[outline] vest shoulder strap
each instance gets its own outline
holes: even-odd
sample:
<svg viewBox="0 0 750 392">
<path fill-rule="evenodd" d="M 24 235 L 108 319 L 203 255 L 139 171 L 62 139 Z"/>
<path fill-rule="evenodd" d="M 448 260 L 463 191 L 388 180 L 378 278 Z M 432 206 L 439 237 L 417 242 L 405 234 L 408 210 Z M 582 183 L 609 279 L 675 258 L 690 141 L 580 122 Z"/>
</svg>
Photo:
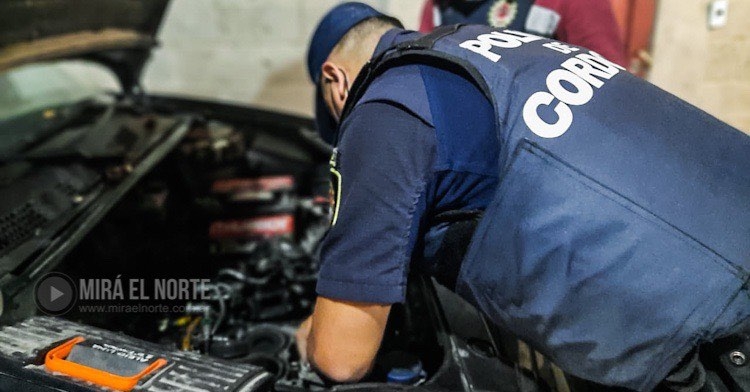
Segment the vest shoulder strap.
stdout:
<svg viewBox="0 0 750 392">
<path fill-rule="evenodd" d="M 341 123 L 346 118 L 365 94 L 368 88 L 375 79 L 388 69 L 402 65 L 412 64 L 441 65 L 447 65 L 467 74 L 477 85 L 485 96 L 493 102 L 491 91 L 477 69 L 467 61 L 444 52 L 433 49 L 437 41 L 458 31 L 462 25 L 440 26 L 431 33 L 417 39 L 400 43 L 385 50 L 366 63 L 354 82 L 348 99 L 342 112 Z"/>
</svg>

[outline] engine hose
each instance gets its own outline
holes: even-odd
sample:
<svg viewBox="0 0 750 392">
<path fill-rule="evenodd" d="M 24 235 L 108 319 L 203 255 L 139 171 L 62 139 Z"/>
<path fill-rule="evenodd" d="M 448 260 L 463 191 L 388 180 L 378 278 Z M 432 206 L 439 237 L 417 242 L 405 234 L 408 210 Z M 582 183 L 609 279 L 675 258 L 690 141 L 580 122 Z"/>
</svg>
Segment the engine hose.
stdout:
<svg viewBox="0 0 750 392">
<path fill-rule="evenodd" d="M 192 335 L 195 329 L 200 322 L 202 317 L 197 317 L 191 321 L 188 325 L 186 329 L 185 335 L 183 337 L 181 345 L 181 349 L 188 352 L 191 348 L 191 343 Z"/>
</svg>

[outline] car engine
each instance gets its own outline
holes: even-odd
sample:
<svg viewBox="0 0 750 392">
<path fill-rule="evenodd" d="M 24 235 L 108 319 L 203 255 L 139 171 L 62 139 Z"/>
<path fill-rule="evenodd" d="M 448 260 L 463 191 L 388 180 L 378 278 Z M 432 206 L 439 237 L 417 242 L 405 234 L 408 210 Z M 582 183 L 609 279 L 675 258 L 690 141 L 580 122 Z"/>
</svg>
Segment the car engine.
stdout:
<svg viewBox="0 0 750 392">
<path fill-rule="evenodd" d="M 24 317 L 38 312 L 22 305 L 13 315 L 16 322 L 0 329 L 0 358 L 4 364 L 30 374 L 17 379 L 33 380 L 39 391 L 68 383 L 82 390 L 99 390 L 100 385 L 76 377 L 74 372 L 49 384 L 49 355 L 64 345 L 74 352 L 97 349 L 136 359 L 165 358 L 167 365 L 135 386 L 135 390 L 161 391 L 260 390 L 322 390 L 333 387 L 298 357 L 294 339 L 295 328 L 313 310 L 318 264 L 318 246 L 329 225 L 327 146 L 301 147 L 310 142 L 282 138 L 265 129 L 216 119 L 191 117 L 185 120 L 190 128 L 176 147 L 122 197 L 107 214 L 56 266 L 55 271 L 71 278 L 80 288 L 76 305 L 63 315 Z M 416 278 L 408 289 L 410 302 L 394 306 L 375 367 L 367 379 L 346 388 L 362 389 L 418 386 L 426 383 L 443 366 L 445 351 L 439 340 L 428 286 Z M 196 295 L 165 297 L 158 304 L 170 306 L 155 311 L 150 301 L 135 302 L 112 294 L 113 282 L 137 279 L 152 293 L 158 283 L 179 280 L 200 281 Z M 116 183 L 129 172 L 123 165 L 98 166 L 105 182 Z"/>
</svg>

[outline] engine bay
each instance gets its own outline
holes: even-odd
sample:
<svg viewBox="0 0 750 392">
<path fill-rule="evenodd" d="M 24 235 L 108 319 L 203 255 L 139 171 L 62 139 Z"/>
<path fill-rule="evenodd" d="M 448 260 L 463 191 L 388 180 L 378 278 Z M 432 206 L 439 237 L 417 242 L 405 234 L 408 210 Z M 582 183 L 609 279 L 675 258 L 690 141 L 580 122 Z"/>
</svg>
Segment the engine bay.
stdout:
<svg viewBox="0 0 750 392">
<path fill-rule="evenodd" d="M 201 300 L 172 301 L 183 313 L 155 314 L 88 313 L 88 309 L 80 306 L 62 317 L 82 323 L 121 331 L 132 336 L 158 342 L 181 350 L 195 352 L 235 362 L 259 366 L 275 377 L 279 389 L 301 389 L 322 388 L 326 385 L 317 374 L 300 362 L 294 342 L 294 331 L 301 321 L 311 313 L 315 298 L 317 247 L 328 226 L 327 173 L 323 169 L 301 170 L 294 160 L 277 157 L 262 150 L 245 148 L 247 136 L 233 127 L 218 121 L 194 121 L 184 140 L 172 154 L 137 186 L 83 242 L 61 264 L 59 270 L 75 279 L 97 277 L 114 281 L 113 271 L 120 274 L 119 279 L 147 276 L 203 280 Z M 418 369 L 408 383 L 419 384 L 440 365 L 440 352 L 419 352 L 428 347 L 438 347 L 434 335 L 416 332 L 428 330 L 429 321 L 413 307 L 399 307 L 394 312 L 377 367 L 367 381 L 384 382 L 394 379 L 395 357 L 409 358 Z"/>
<path fill-rule="evenodd" d="M 291 149 L 275 136 L 215 120 L 193 119 L 182 142 L 132 189 L 55 269 L 82 285 L 89 297 L 79 297 L 76 306 L 61 317 L 81 324 L 94 326 L 164 345 L 171 348 L 262 368 L 274 378 L 277 390 L 324 389 L 328 384 L 299 359 L 294 340 L 295 327 L 313 310 L 318 263 L 317 249 L 328 225 L 328 177 L 326 161 L 312 165 L 304 151 Z M 375 369 L 365 382 L 388 382 L 419 386 L 441 365 L 443 356 L 424 306 L 417 300 L 412 305 L 395 307 Z M 152 303 L 117 295 L 115 284 L 136 278 L 152 286 L 169 281 L 201 281 L 199 295 L 175 296 L 161 299 L 169 304 L 169 312 L 150 312 Z M 413 297 L 425 295 L 412 287 Z M 136 307 L 147 312 L 131 312 Z"/>
</svg>

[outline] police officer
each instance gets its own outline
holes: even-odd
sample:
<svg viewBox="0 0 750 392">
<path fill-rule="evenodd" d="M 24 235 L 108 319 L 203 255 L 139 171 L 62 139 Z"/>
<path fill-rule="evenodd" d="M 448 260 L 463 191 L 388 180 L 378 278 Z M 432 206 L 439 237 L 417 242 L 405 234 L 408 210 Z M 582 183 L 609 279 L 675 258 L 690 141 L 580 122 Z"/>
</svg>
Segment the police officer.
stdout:
<svg viewBox="0 0 750 392">
<path fill-rule="evenodd" d="M 424 5 L 420 28 L 421 32 L 430 32 L 437 26 L 461 23 L 466 24 L 485 24 L 498 28 L 508 28 L 519 31 L 523 31 L 577 45 L 586 47 L 597 52 L 615 63 L 625 66 L 627 61 L 624 44 L 609 0 L 427 0 Z"/>
<path fill-rule="evenodd" d="M 322 245 L 318 298 L 313 315 L 300 326 L 297 334 L 300 351 L 322 374 L 341 382 L 358 380 L 369 371 L 381 341 L 391 304 L 404 301 L 406 280 L 410 269 L 432 274 L 482 311 L 490 319 L 520 337 L 571 374 L 606 385 L 650 391 L 698 344 L 748 328 L 750 317 L 750 138 L 673 96 L 625 72 L 620 66 L 586 49 L 511 30 L 497 30 L 483 26 L 446 26 L 427 36 L 401 29 L 398 22 L 361 3 L 344 3 L 328 13 L 314 32 L 308 57 L 309 73 L 317 85 L 319 102 L 329 110 L 320 112 L 321 125 L 338 123 L 336 132 L 325 132 L 337 146 L 331 160 L 334 190 L 333 224 Z M 477 210 L 484 213 L 473 230 Z"/>
</svg>

